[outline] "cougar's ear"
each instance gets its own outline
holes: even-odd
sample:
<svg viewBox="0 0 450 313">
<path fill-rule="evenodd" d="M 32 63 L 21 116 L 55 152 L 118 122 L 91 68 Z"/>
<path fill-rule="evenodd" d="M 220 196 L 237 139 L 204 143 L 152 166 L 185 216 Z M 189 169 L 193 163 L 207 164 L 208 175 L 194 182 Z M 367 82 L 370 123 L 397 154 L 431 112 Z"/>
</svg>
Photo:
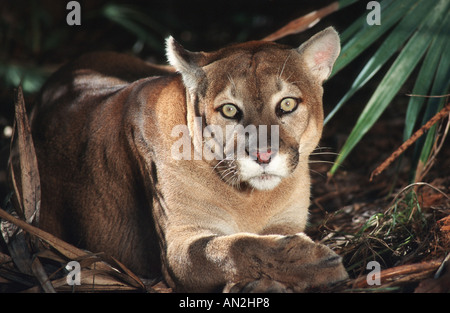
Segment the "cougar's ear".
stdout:
<svg viewBox="0 0 450 313">
<path fill-rule="evenodd" d="M 166 54 L 169 64 L 173 66 L 182 76 L 183 82 L 185 86 L 190 92 L 194 92 L 197 88 L 200 80 L 204 77 L 205 74 L 201 68 L 204 62 L 204 54 L 201 52 L 191 52 L 185 49 L 171 36 L 166 39 Z"/>
<path fill-rule="evenodd" d="M 340 52 L 340 40 L 338 34 L 333 27 L 329 27 L 324 30 L 314 35 L 306 42 L 301 45 L 297 50 L 301 55 L 306 66 L 318 82 L 321 83 L 328 78 L 331 73 L 334 64 Z"/>
</svg>

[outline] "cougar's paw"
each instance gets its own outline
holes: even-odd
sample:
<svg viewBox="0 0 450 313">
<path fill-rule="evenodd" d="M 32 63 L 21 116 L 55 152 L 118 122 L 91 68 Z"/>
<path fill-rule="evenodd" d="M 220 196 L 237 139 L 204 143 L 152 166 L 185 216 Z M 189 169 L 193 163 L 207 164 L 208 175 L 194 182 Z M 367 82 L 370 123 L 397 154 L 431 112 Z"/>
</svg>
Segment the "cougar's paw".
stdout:
<svg viewBox="0 0 450 313">
<path fill-rule="evenodd" d="M 312 287 L 315 287 L 323 285 L 328 285 L 344 280 L 348 278 L 348 274 L 344 267 L 342 263 L 342 258 L 329 248 L 322 245 L 318 245 L 320 249 L 326 250 L 326 255 L 315 262 L 307 266 L 309 275 L 308 275 L 310 279 L 308 285 Z"/>
<path fill-rule="evenodd" d="M 293 290 L 286 285 L 280 282 L 269 279 L 263 278 L 262 279 L 251 281 L 242 281 L 235 283 L 229 283 L 224 287 L 223 292 L 226 293 L 284 293 L 293 292 Z"/>
<path fill-rule="evenodd" d="M 283 236 L 262 236 L 253 242 L 242 241 L 236 250 L 235 255 L 241 256 L 240 261 L 235 263 L 239 266 L 228 282 L 223 291 L 228 292 L 302 292 L 310 288 L 324 286 L 344 280 L 348 277 L 340 257 L 327 246 L 316 243 L 304 234 L 300 233 L 295 235 Z"/>
<path fill-rule="evenodd" d="M 342 263 L 342 258 L 329 248 L 327 246 L 320 244 L 315 244 L 313 251 L 313 255 L 317 256 L 315 259 L 305 265 L 303 275 L 306 278 L 302 281 L 310 287 L 315 287 L 328 285 L 347 279 L 348 275 Z"/>
<path fill-rule="evenodd" d="M 347 279 L 348 275 L 342 263 L 342 258 L 325 245 L 314 243 L 310 238 L 303 234 L 298 234 L 294 236 L 288 236 L 282 239 L 283 251 L 279 254 L 284 256 L 277 265 L 279 270 L 278 273 L 269 273 L 269 277 L 274 277 L 277 281 L 288 282 L 294 291 L 301 291 L 309 287 L 315 287 L 335 283 Z"/>
</svg>

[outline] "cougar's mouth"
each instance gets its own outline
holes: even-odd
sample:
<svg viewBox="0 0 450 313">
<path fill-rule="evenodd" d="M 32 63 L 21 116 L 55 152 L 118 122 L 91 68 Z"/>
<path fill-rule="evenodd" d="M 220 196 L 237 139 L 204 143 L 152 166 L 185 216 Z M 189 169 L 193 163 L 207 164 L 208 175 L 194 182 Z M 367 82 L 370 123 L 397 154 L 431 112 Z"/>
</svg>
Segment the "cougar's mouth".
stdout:
<svg viewBox="0 0 450 313">
<path fill-rule="evenodd" d="M 283 178 L 287 177 L 290 173 L 287 160 L 287 156 L 278 153 L 268 162 L 264 164 L 259 164 L 250 158 L 245 158 L 237 161 L 239 168 L 239 173 L 243 182 L 247 182 L 250 186 L 258 190 L 270 190 L 276 187 L 281 182 Z"/>
<path fill-rule="evenodd" d="M 239 189 L 242 183 L 247 184 L 252 188 L 259 190 L 271 190 L 280 184 L 283 178 L 289 176 L 290 172 L 288 165 L 288 157 L 285 155 L 281 155 L 277 154 L 271 161 L 264 164 L 259 164 L 249 157 L 245 158 L 226 160 L 222 160 L 215 165 L 214 168 L 218 173 L 222 180 L 231 185 Z"/>
<path fill-rule="evenodd" d="M 270 180 L 276 177 L 280 177 L 279 176 L 271 174 L 263 174 L 257 177 L 255 178 L 257 178 L 264 181 Z"/>
<path fill-rule="evenodd" d="M 282 178 L 281 176 L 270 174 L 263 174 L 261 175 L 252 177 L 247 180 L 250 186 L 251 186 L 256 189 L 261 190 L 270 190 L 274 188 L 281 182 Z"/>
</svg>

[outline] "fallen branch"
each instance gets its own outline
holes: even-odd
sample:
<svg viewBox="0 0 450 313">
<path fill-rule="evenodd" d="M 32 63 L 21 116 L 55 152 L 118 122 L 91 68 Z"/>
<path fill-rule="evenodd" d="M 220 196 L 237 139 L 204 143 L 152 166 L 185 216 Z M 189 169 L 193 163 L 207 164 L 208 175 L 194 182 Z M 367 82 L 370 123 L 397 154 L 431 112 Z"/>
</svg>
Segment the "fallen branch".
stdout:
<svg viewBox="0 0 450 313">
<path fill-rule="evenodd" d="M 374 177 L 378 175 L 382 172 L 401 154 L 408 148 L 419 138 L 436 123 L 441 119 L 445 117 L 450 111 L 450 102 L 444 107 L 424 125 L 417 131 L 396 150 L 380 165 L 372 172 L 370 177 L 370 181 L 372 181 Z"/>
<path fill-rule="evenodd" d="M 10 222 L 22 229 L 31 235 L 36 237 L 45 242 L 60 253 L 69 260 L 74 260 L 79 261 L 82 267 L 81 275 L 84 281 L 90 287 L 86 288 L 81 288 L 77 287 L 77 291 L 95 290 L 139 290 L 145 290 L 145 286 L 140 279 L 121 263 L 115 259 L 102 254 L 96 254 L 82 250 L 22 220 L 17 218 L 0 208 L 0 219 Z M 55 281 L 56 283 L 55 288 L 64 285 L 66 277 Z M 99 276 L 91 275 L 89 273 L 95 274 L 98 273 L 104 276 L 103 280 L 99 280 Z M 50 281 L 45 281 L 42 287 L 51 286 Z M 36 291 L 36 288 L 33 288 L 28 291 Z M 96 288 L 92 287 L 95 281 Z M 42 275 L 45 273 L 38 272 Z"/>
<path fill-rule="evenodd" d="M 9 222 L 15 225 L 24 230 L 32 235 L 37 237 L 56 249 L 56 250 L 69 259 L 75 260 L 86 255 L 86 252 L 71 245 L 48 233 L 36 227 L 29 224 L 21 219 L 17 218 L 0 208 L 0 218 Z"/>
<path fill-rule="evenodd" d="M 340 8 L 338 0 L 325 7 L 310 13 L 294 20 L 289 23 L 278 30 L 269 35 L 261 40 L 268 41 L 274 41 L 284 37 L 288 35 L 295 34 L 299 33 L 314 26 L 316 24 L 322 19 L 332 13 L 336 11 Z"/>
<path fill-rule="evenodd" d="M 381 285 L 379 286 L 382 288 L 403 283 L 407 283 L 413 281 L 419 281 L 429 277 L 434 272 L 439 268 L 442 263 L 441 261 L 433 260 L 433 261 L 411 264 L 403 265 L 392 268 L 387 269 L 380 272 Z M 373 287 L 368 285 L 365 276 L 362 276 L 348 283 L 354 289 Z"/>
</svg>

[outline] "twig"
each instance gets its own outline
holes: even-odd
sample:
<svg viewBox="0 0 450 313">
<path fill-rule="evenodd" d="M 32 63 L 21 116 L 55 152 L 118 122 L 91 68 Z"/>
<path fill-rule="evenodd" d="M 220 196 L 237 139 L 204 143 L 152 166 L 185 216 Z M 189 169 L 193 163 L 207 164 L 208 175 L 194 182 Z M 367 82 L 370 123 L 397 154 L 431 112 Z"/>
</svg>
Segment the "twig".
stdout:
<svg viewBox="0 0 450 313">
<path fill-rule="evenodd" d="M 384 214 L 388 214 L 391 211 L 394 204 L 401 195 L 406 191 L 413 187 L 422 186 L 426 186 L 436 191 L 441 194 L 448 199 L 450 199 L 450 197 L 445 193 L 436 187 L 428 183 L 424 182 L 417 182 L 410 184 L 402 189 L 401 191 L 397 193 L 397 194 L 391 202 L 390 206 L 389 207 L 384 213 Z"/>
<path fill-rule="evenodd" d="M 402 282 L 406 282 L 417 279 L 422 279 L 428 276 L 432 273 L 438 269 L 442 262 L 435 260 L 427 262 L 403 265 L 381 271 L 380 275 L 381 279 L 382 286 L 391 283 L 395 282 L 397 283 Z M 366 276 L 360 277 L 351 282 L 352 288 L 367 288 Z"/>
<path fill-rule="evenodd" d="M 442 133 L 441 137 L 441 141 L 442 142 L 438 143 L 438 139 L 437 137 L 433 145 L 432 152 L 425 165 L 421 170 L 422 171 L 417 171 L 416 176 L 419 175 L 418 179 L 416 178 L 415 181 L 419 181 L 423 180 L 423 178 L 433 166 L 435 162 L 436 158 L 444 143 L 450 128 L 450 117 L 447 121 L 444 131 Z M 437 134 L 441 133 L 440 129 Z"/>
<path fill-rule="evenodd" d="M 444 107 L 424 125 L 417 131 L 407 140 L 395 151 L 380 165 L 372 172 L 370 177 L 370 181 L 372 181 L 374 177 L 378 175 L 382 172 L 401 154 L 438 121 L 446 116 L 450 110 L 450 102 Z"/>
<path fill-rule="evenodd" d="M 288 35 L 299 33 L 314 26 L 316 24 L 323 18 L 336 11 L 339 9 L 339 4 L 337 0 L 329 5 L 318 10 L 312 12 L 308 14 L 294 20 L 290 22 L 286 25 L 269 35 L 261 40 L 268 41 L 274 41 L 284 37 Z"/>
<path fill-rule="evenodd" d="M 31 234 L 46 242 L 57 250 L 62 254 L 68 258 L 74 260 L 87 254 L 86 252 L 71 245 L 48 233 L 26 222 L 13 216 L 0 208 L 0 218 L 16 225 Z"/>
</svg>

